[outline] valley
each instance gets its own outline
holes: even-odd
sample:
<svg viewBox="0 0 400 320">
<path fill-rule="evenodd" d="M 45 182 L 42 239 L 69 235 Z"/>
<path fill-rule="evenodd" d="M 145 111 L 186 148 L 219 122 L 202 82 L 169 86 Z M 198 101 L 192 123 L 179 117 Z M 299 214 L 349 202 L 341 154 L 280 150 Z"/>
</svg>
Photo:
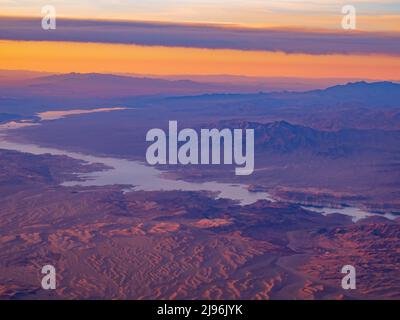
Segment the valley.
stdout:
<svg viewBox="0 0 400 320">
<path fill-rule="evenodd" d="M 398 260 L 399 255 L 400 219 L 398 154 L 400 133 L 391 116 L 372 129 L 366 120 L 363 125 L 353 122 L 351 128 L 340 128 L 341 121 L 327 128 L 325 122 L 311 123 L 299 100 L 293 105 L 274 106 L 269 94 L 251 96 L 238 94 L 171 97 L 146 97 L 115 99 L 112 104 L 89 107 L 78 103 L 31 112 L 32 104 L 24 107 L 22 112 L 2 124 L 0 147 L 0 222 L 2 250 L 0 256 L 0 298 L 5 299 L 105 299 L 397 299 L 400 291 Z M 169 129 L 167 119 L 177 119 L 182 127 L 205 128 L 253 129 L 255 133 L 255 170 L 251 176 L 235 176 L 233 165 L 212 166 L 146 165 L 146 132 L 151 128 Z M 50 262 L 56 266 L 59 286 L 53 293 L 40 290 L 40 266 Z M 357 292 L 344 291 L 341 287 L 341 267 L 346 264 L 356 264 L 359 276 Z M 394 104 L 379 108 L 392 115 L 397 112 Z M 328 117 L 332 111 L 325 108 L 318 111 Z M 13 120 L 17 129 L 8 128 Z M 317 93 L 307 93 L 302 100 Z M 124 106 L 113 110 L 110 105 Z"/>
</svg>

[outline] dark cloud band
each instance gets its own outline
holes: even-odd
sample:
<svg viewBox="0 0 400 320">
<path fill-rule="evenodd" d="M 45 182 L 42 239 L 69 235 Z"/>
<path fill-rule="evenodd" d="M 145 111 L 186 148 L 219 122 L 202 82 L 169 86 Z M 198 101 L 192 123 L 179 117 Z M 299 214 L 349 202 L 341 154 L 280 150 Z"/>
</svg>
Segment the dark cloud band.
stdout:
<svg viewBox="0 0 400 320">
<path fill-rule="evenodd" d="M 0 39 L 13 40 L 60 41 L 113 43 L 145 45 L 172 46 L 201 48 L 275 51 L 281 51 L 289 53 L 328 54 L 381 54 L 400 55 L 400 34 L 375 33 L 342 31 L 328 32 L 299 31 L 280 29 L 253 29 L 230 27 L 206 26 L 182 24 L 171 24 L 136 22 L 85 20 L 75 20 L 57 19 L 57 30 L 42 30 L 40 18 L 34 19 L 0 18 Z"/>
</svg>

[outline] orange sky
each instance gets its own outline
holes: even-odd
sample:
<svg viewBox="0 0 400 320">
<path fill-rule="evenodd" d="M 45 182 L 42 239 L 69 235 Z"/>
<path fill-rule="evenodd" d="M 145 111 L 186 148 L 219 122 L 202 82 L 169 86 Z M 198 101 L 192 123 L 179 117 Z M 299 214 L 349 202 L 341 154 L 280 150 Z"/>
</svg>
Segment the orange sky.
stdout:
<svg viewBox="0 0 400 320">
<path fill-rule="evenodd" d="M 174 75 L 195 74 L 208 75 L 219 74 L 276 77 L 301 77 L 310 78 L 333 77 L 395 80 L 399 78 L 400 72 L 400 57 L 379 55 L 323 55 L 289 54 L 278 52 L 271 52 L 182 48 L 172 47 L 149 47 L 132 45 L 60 42 L 10 41 L 0 41 L 0 69 L 58 72 L 80 72 L 129 73 L 163 75 Z"/>
</svg>

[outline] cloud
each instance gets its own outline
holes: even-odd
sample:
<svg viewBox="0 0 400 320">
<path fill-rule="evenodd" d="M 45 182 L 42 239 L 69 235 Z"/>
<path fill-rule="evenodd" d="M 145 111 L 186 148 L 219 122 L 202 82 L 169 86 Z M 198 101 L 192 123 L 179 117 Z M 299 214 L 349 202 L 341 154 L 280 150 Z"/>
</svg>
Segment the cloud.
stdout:
<svg viewBox="0 0 400 320">
<path fill-rule="evenodd" d="M 42 30 L 40 19 L 28 18 L 0 18 L 0 39 L 7 40 L 63 41 L 131 44 L 157 46 L 181 47 L 271 51 L 280 51 L 288 53 L 325 54 L 381 54 L 400 55 L 400 33 L 347 32 L 343 31 L 333 31 L 317 32 L 300 30 L 278 29 L 261 29 L 234 27 L 226 27 L 207 25 L 157 23 L 141 22 L 110 21 L 90 20 L 78 20 L 58 19 L 56 30 L 46 31 Z"/>
</svg>

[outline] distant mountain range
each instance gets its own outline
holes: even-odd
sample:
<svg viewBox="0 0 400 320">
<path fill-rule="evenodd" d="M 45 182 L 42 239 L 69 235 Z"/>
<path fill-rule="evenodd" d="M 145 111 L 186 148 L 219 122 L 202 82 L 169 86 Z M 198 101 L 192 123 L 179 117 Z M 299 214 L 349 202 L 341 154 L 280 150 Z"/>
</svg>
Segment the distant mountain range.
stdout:
<svg viewBox="0 0 400 320">
<path fill-rule="evenodd" d="M 180 95 L 193 95 L 227 93 L 237 93 L 244 94 L 244 98 L 249 97 L 260 97 L 259 93 L 245 94 L 259 87 L 259 83 L 252 85 L 251 83 L 241 84 L 218 82 L 210 82 L 186 80 L 169 80 L 154 78 L 92 73 L 87 74 L 71 73 L 69 74 L 61 74 L 32 78 L 17 83 L 13 82 L 9 85 L 3 83 L 0 87 L 0 94 L 5 95 L 33 96 L 84 97 L 105 97 L 103 98 L 138 96 L 159 95 L 169 96 Z M 305 99 L 313 103 L 317 99 L 323 99 L 327 102 L 334 100 L 346 103 L 346 99 L 359 103 L 377 103 L 391 105 L 400 100 L 400 84 L 389 82 L 376 82 L 368 83 L 363 81 L 333 86 L 326 89 L 301 92 L 284 92 L 267 93 L 268 97 L 276 99 L 301 100 Z"/>
<path fill-rule="evenodd" d="M 270 152 L 287 153 L 308 151 L 316 155 L 326 156 L 336 158 L 350 155 L 354 152 L 367 152 L 371 151 L 376 152 L 380 150 L 391 151 L 395 152 L 400 149 L 400 131 L 394 131 L 370 130 L 346 129 L 335 131 L 326 131 L 318 130 L 304 126 L 291 124 L 286 121 L 278 121 L 264 124 L 262 123 L 236 120 L 232 121 L 227 120 L 218 122 L 218 128 L 231 128 L 254 129 L 256 149 L 260 152 L 266 151 Z"/>
<path fill-rule="evenodd" d="M 318 129 L 336 130 L 343 128 L 358 128 L 362 129 L 379 128 L 387 130 L 400 129 L 400 84 L 393 82 L 369 82 L 362 81 L 332 86 L 325 89 L 300 92 L 285 91 L 259 92 L 250 84 L 222 83 L 224 82 L 212 83 L 188 80 L 173 80 L 94 73 L 88 74 L 72 73 L 68 74 L 46 75 L 38 76 L 29 74 L 27 79 L 21 79 L 21 75 L 14 75 L 13 81 L 0 83 L 0 104 L 1 112 L 7 114 L 0 117 L 0 121 L 16 120 L 20 117 L 32 117 L 38 112 L 51 110 L 82 109 L 100 107 L 120 106 L 145 108 L 158 106 L 163 110 L 177 111 L 182 110 L 190 111 L 193 117 L 212 117 L 216 119 L 254 119 L 265 123 L 282 119 Z"/>
<path fill-rule="evenodd" d="M 320 99 L 333 100 L 342 99 L 343 105 L 347 102 L 358 103 L 358 104 L 367 103 L 368 105 L 375 104 L 382 106 L 400 106 L 400 84 L 386 81 L 382 82 L 375 82 L 369 83 L 361 80 L 360 82 L 348 83 L 344 85 L 338 85 L 330 87 L 324 90 L 317 90 L 311 91 L 308 93 Z"/>
<path fill-rule="evenodd" d="M 342 85 L 338 85 L 319 90 L 315 90 L 300 92 L 280 91 L 282 92 L 261 92 L 253 94 L 209 94 L 191 98 L 194 100 L 208 100 L 213 101 L 234 100 L 232 99 L 251 102 L 259 104 L 265 103 L 273 107 L 278 106 L 311 107 L 315 106 L 322 107 L 338 106 L 369 107 L 377 106 L 386 107 L 400 107 L 400 84 L 393 82 L 369 82 L 361 81 L 359 82 L 349 83 Z"/>
<path fill-rule="evenodd" d="M 219 84 L 198 83 L 190 80 L 168 80 L 139 77 L 133 77 L 117 75 L 92 73 L 88 74 L 70 73 L 71 74 L 52 75 L 26 80 L 7 88 L 7 94 L 18 93 L 25 95 L 39 96 L 80 97 L 105 97 L 103 98 L 130 96 L 162 95 L 193 94 L 198 94 L 206 92 L 218 92 L 224 90 L 224 86 Z"/>
</svg>

